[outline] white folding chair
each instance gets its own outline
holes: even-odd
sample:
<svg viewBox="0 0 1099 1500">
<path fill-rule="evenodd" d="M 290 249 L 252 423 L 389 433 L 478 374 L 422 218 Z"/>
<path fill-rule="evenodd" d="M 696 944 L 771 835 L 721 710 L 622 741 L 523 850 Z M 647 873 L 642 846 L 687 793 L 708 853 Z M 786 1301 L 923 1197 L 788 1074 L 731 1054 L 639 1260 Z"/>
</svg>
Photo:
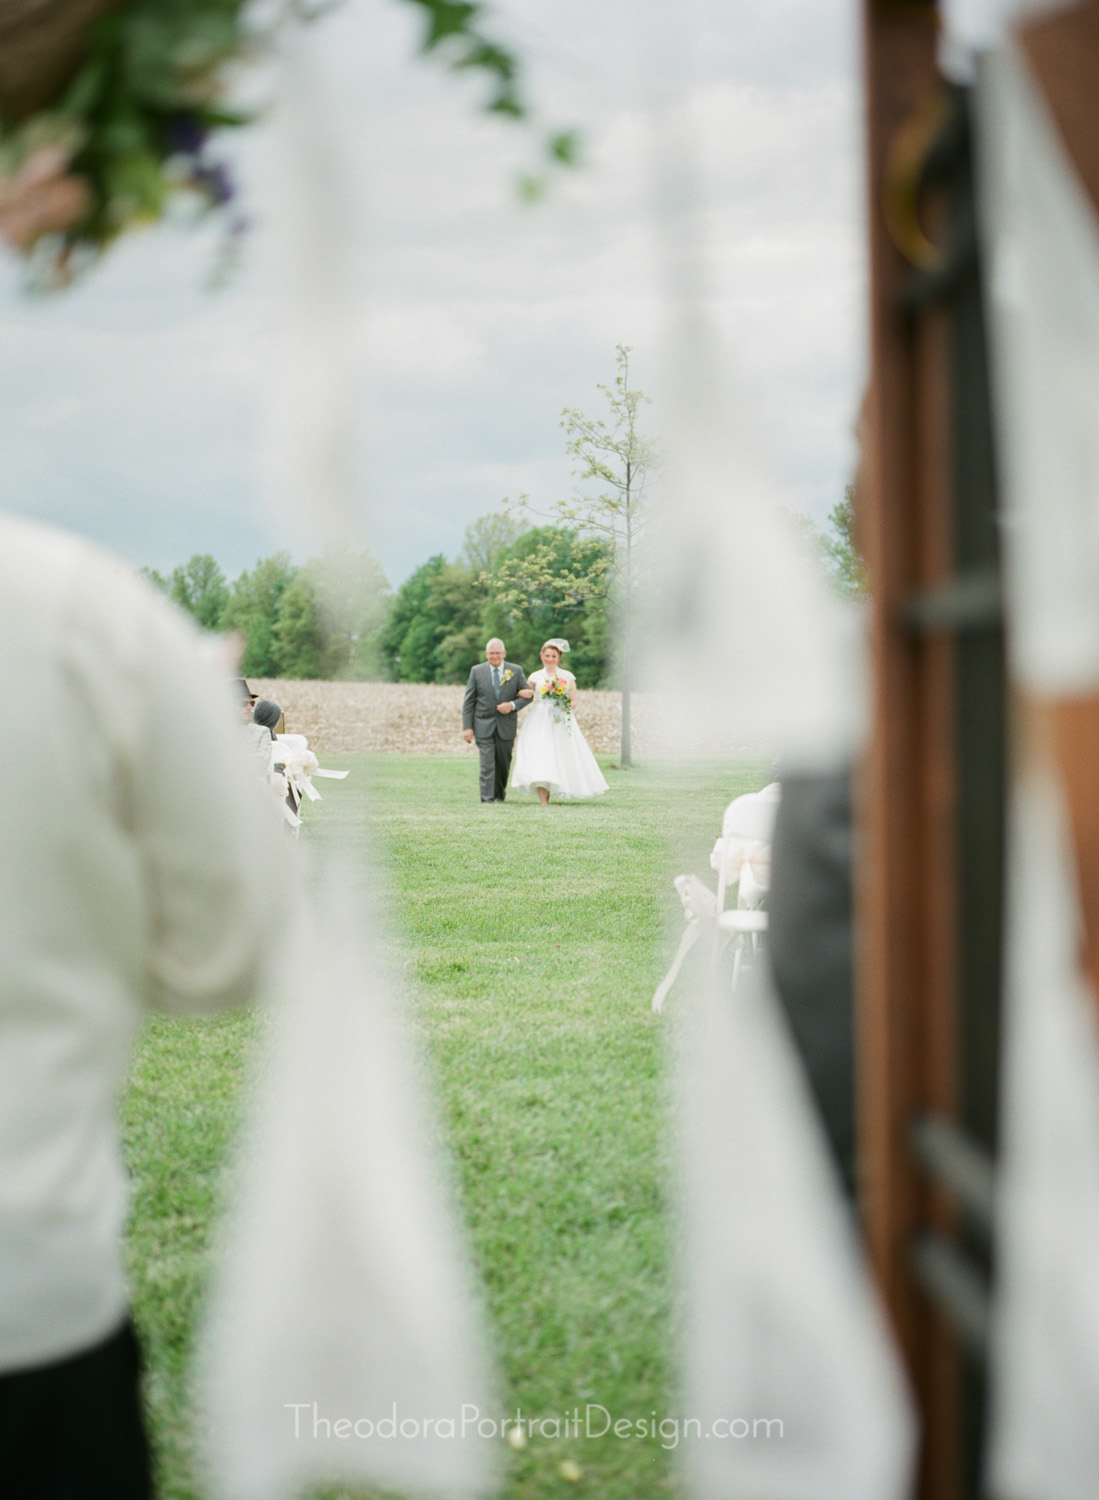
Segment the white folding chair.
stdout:
<svg viewBox="0 0 1099 1500">
<path fill-rule="evenodd" d="M 746 794 L 731 802 L 723 815 L 722 830 L 709 860 L 717 875 L 717 896 L 695 875 L 679 875 L 673 881 L 682 903 L 687 926 L 669 970 L 653 995 L 652 1010 L 659 1014 L 686 955 L 706 928 L 712 933 L 711 963 L 716 964 L 721 949 L 730 938 L 735 942 L 733 980 L 735 986 L 743 967 L 755 961 L 769 921 L 763 905 L 770 888 L 770 848 L 781 787 L 776 781 L 758 793 Z M 736 889 L 736 906 L 726 909 L 725 904 L 729 890 Z"/>
<path fill-rule="evenodd" d="M 765 902 L 770 890 L 771 852 L 774 824 L 781 795 L 780 783 L 774 781 L 759 792 L 742 795 L 729 804 L 723 816 L 721 837 L 716 841 L 711 856 L 711 865 L 718 874 L 713 956 L 715 964 L 722 940 L 732 938 L 734 942 L 733 983 L 734 988 L 743 969 L 754 964 L 763 944 L 768 922 Z M 736 887 L 736 906 L 725 908 L 728 891 Z"/>
<path fill-rule="evenodd" d="M 684 916 L 687 924 L 671 966 L 653 995 L 651 1006 L 654 1013 L 661 1013 L 666 999 L 687 953 L 707 926 L 713 923 L 716 913 L 716 900 L 714 894 L 697 876 L 688 874 L 675 877 L 674 884 L 683 906 Z"/>
</svg>

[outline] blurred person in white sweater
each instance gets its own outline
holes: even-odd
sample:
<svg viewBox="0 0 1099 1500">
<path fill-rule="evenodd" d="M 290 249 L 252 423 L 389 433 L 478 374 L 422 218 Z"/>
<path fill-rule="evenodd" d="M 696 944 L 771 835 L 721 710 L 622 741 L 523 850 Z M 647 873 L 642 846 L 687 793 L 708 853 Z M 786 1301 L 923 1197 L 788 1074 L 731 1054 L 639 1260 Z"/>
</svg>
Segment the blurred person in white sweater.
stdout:
<svg viewBox="0 0 1099 1500">
<path fill-rule="evenodd" d="M 116 1114 L 134 1039 L 146 1011 L 201 1012 L 250 1001 L 265 981 L 265 960 L 280 921 L 269 872 L 283 850 L 263 789 L 247 768 L 231 696 L 186 620 L 126 568 L 72 536 L 0 515 L 0 625 L 6 794 L 0 816 L 0 1493 L 12 1500 L 140 1500 L 151 1492 L 140 1396 L 140 1361 L 129 1317 L 120 1246 L 128 1195 Z"/>
</svg>

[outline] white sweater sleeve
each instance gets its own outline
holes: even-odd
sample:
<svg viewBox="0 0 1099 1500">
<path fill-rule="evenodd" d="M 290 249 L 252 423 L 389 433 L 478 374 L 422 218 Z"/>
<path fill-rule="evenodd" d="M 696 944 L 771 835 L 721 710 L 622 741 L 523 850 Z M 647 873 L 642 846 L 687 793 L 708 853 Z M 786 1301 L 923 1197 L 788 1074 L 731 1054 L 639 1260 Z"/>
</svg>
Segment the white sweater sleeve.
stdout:
<svg viewBox="0 0 1099 1500">
<path fill-rule="evenodd" d="M 234 720 L 228 686 L 202 654 L 197 631 L 135 580 L 126 578 L 112 597 L 109 618 L 105 618 L 102 579 L 76 594 L 71 624 L 73 669 L 82 680 L 93 733 L 113 757 L 117 816 L 128 825 L 141 867 L 146 906 L 144 1002 L 173 1010 L 200 1010 L 251 1000 L 265 978 L 265 959 L 282 923 L 280 895 L 289 885 L 286 867 L 295 854 L 270 816 L 269 798 L 248 765 L 247 744 Z"/>
</svg>

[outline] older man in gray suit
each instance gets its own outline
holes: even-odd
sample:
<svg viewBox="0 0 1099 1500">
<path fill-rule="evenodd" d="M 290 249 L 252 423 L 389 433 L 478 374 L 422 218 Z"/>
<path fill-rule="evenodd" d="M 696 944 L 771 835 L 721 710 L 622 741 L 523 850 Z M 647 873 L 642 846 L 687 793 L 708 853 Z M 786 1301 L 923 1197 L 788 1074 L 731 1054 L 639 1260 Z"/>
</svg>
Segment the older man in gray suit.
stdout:
<svg viewBox="0 0 1099 1500">
<path fill-rule="evenodd" d="M 522 667 L 505 659 L 505 645 L 499 638 L 493 638 L 486 644 L 486 661 L 473 667 L 468 678 L 463 707 L 463 735 L 468 744 L 476 738 L 480 759 L 480 796 L 482 802 L 504 801 L 507 781 L 517 728 L 517 714 L 534 697 Z"/>
</svg>

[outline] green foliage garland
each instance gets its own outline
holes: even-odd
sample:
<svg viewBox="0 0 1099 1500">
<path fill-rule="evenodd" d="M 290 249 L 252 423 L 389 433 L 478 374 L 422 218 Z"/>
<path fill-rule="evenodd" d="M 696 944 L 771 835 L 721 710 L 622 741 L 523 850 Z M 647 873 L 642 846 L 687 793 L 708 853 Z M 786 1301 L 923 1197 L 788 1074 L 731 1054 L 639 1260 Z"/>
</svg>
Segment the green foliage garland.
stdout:
<svg viewBox="0 0 1099 1500">
<path fill-rule="evenodd" d="M 60 96 L 25 120 L 0 120 L 0 230 L 13 246 L 32 254 L 32 278 L 40 287 L 65 284 L 127 228 L 161 219 L 171 201 L 187 194 L 200 211 L 227 210 L 236 200 L 236 184 L 211 145 L 212 133 L 248 124 L 253 116 L 230 106 L 228 68 L 271 50 L 277 23 L 290 16 L 308 20 L 325 6 L 285 0 L 267 33 L 258 28 L 247 0 L 129 0 L 90 25 L 86 57 Z M 484 6 L 459 0 L 405 0 L 423 10 L 426 24 L 421 51 L 438 55 L 454 71 L 476 71 L 490 81 L 487 111 L 517 120 L 527 117 L 516 55 L 491 38 L 483 24 Z M 579 149 L 573 132 L 557 132 L 544 143 L 550 164 L 574 165 Z M 229 248 L 247 224 L 236 210 L 228 216 Z M 538 196 L 545 177 L 533 175 L 522 186 L 526 197 Z M 51 210 L 43 204 L 48 194 L 64 205 Z"/>
</svg>

